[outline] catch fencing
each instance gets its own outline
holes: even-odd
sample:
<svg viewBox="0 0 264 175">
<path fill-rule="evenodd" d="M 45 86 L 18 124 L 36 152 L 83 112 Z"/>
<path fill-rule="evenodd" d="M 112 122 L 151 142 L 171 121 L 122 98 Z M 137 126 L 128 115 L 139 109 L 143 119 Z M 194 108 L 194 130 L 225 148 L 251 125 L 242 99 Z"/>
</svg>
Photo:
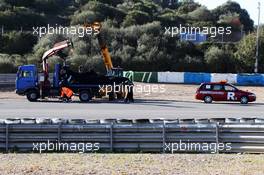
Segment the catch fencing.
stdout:
<svg viewBox="0 0 264 175">
<path fill-rule="evenodd" d="M 95 152 L 111 152 L 115 153 L 132 152 L 171 153 L 188 152 L 195 153 L 264 153 L 264 118 L 243 118 L 239 119 L 235 118 L 203 119 L 172 119 L 168 120 L 160 119 L 139 119 L 135 120 L 119 119 L 92 120 L 74 119 L 64 120 L 66 119 L 30 119 L 4 119 L 0 120 L 0 150 L 3 152 L 38 152 L 33 149 L 33 143 L 99 143 L 99 149 Z M 211 149 L 197 149 L 201 146 L 216 146 Z M 195 144 L 195 147 L 186 149 L 188 144 Z M 185 143 L 184 149 L 180 149 L 181 144 Z M 58 151 L 61 152 L 72 152 L 72 150 Z M 228 144 L 231 149 L 223 148 Z M 215 145 L 221 145 L 223 149 Z M 54 150 L 50 152 L 59 152 Z"/>
</svg>

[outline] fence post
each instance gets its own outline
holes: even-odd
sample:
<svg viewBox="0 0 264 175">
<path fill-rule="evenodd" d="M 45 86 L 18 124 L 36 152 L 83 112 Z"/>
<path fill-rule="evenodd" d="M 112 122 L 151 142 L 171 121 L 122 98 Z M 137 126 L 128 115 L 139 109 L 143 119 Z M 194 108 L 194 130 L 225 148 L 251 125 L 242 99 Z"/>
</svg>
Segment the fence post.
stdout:
<svg viewBox="0 0 264 175">
<path fill-rule="evenodd" d="M 110 151 L 113 152 L 113 124 L 111 121 L 110 128 Z"/>
<path fill-rule="evenodd" d="M 162 139 L 163 149 L 163 153 L 165 153 L 165 149 L 166 139 L 166 124 L 164 120 L 163 119 L 163 123 L 162 127 L 163 125 L 162 130 Z"/>
<path fill-rule="evenodd" d="M 59 122 L 58 127 L 58 137 L 57 135 L 58 143 L 62 142 L 61 141 L 61 128 L 62 124 L 63 123 Z"/>
<path fill-rule="evenodd" d="M 7 153 L 9 149 L 9 124 L 6 124 L 5 133 L 5 139 L 6 137 L 5 142 L 5 149 Z"/>
<path fill-rule="evenodd" d="M 217 144 L 216 149 L 216 153 L 219 154 L 219 148 L 218 150 L 219 140 L 219 122 L 217 122 L 216 125 L 216 146 Z"/>
</svg>

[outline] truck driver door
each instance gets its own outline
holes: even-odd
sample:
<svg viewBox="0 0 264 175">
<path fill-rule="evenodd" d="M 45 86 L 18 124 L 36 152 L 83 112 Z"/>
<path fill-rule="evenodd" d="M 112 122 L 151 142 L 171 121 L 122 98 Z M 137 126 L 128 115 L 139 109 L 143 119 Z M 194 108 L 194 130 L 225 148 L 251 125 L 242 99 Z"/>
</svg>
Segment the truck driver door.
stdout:
<svg viewBox="0 0 264 175">
<path fill-rule="evenodd" d="M 36 79 L 35 75 L 34 70 L 26 70 L 20 69 L 17 74 L 17 82 L 16 86 L 18 86 L 15 88 L 20 89 L 26 89 L 30 88 L 35 87 L 36 83 Z"/>
</svg>

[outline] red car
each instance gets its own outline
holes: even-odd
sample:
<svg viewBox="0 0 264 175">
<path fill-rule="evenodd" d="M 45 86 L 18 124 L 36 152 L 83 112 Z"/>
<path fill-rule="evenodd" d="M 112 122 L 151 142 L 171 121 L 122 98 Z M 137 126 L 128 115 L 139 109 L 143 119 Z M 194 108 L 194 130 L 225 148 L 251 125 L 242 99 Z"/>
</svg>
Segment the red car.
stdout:
<svg viewBox="0 0 264 175">
<path fill-rule="evenodd" d="M 249 102 L 257 101 L 256 100 L 256 96 L 255 94 L 250 92 L 244 91 L 238 89 L 234 86 L 228 83 L 224 82 L 216 82 L 214 83 L 202 83 L 198 89 L 197 88 L 196 97 L 194 97 L 198 100 L 202 100 L 206 103 L 212 103 L 212 101 L 238 101 L 242 104 L 246 104 Z"/>
</svg>

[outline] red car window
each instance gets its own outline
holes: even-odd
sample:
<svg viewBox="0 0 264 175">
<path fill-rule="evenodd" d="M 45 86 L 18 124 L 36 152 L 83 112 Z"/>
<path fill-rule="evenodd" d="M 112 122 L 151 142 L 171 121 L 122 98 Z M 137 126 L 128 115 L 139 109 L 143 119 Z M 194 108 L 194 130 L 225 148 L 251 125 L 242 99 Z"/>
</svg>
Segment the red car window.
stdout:
<svg viewBox="0 0 264 175">
<path fill-rule="evenodd" d="M 236 88 L 230 85 L 225 85 L 224 87 L 226 91 L 236 91 Z"/>
<path fill-rule="evenodd" d="M 204 86 L 204 90 L 211 90 L 212 88 L 212 86 L 208 84 L 207 84 L 205 85 Z"/>
<path fill-rule="evenodd" d="M 212 85 L 208 84 L 204 84 L 200 86 L 199 90 L 211 90 L 212 89 Z"/>
<path fill-rule="evenodd" d="M 223 85 L 217 84 L 216 83 L 213 87 L 214 92 L 215 91 L 219 91 L 223 90 Z"/>
</svg>

